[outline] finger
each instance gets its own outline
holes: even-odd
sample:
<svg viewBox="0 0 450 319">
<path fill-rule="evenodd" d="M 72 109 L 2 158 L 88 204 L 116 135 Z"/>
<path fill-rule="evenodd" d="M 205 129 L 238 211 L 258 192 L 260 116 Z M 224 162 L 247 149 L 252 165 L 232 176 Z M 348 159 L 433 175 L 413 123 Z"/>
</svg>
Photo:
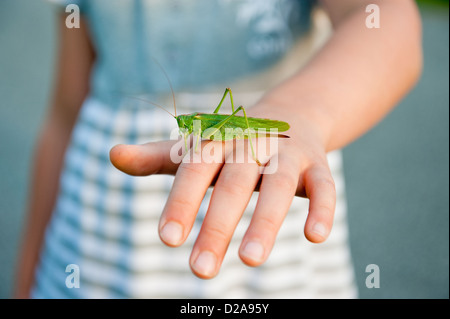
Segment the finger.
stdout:
<svg viewBox="0 0 450 319">
<path fill-rule="evenodd" d="M 306 194 L 310 201 L 308 217 L 305 226 L 305 235 L 308 240 L 315 243 L 323 242 L 328 236 L 331 230 L 333 221 L 336 202 L 336 194 L 335 185 L 330 171 L 327 164 L 317 164 L 306 170 L 304 174 L 304 181 Z"/>
<path fill-rule="evenodd" d="M 239 252 L 241 258 L 243 262 L 250 266 L 257 266 L 263 263 L 268 257 L 275 241 L 278 232 L 293 200 L 296 191 L 300 169 L 297 159 L 292 158 L 292 155 L 279 155 L 277 171 L 273 174 L 263 175 L 260 192 L 255 211 L 247 231 L 243 239 Z M 270 161 L 274 161 L 273 157 Z"/>
<path fill-rule="evenodd" d="M 130 175 L 139 176 L 144 176 L 154 174 L 169 174 L 173 175 L 177 170 L 179 164 L 171 160 L 170 155 L 171 148 L 179 141 L 171 141 L 153 142 L 140 145 L 117 145 L 112 148 L 110 152 L 110 159 L 113 165 L 118 169 Z"/>
<path fill-rule="evenodd" d="M 200 232 L 193 249 L 190 260 L 191 268 L 196 275 L 202 278 L 210 278 L 216 275 L 219 270 L 232 236 L 242 215 L 246 208 L 260 176 L 259 171 L 259 167 L 254 163 L 233 163 L 224 166 L 215 185 L 208 210 Z"/>
<path fill-rule="evenodd" d="M 159 223 L 159 232 L 161 240 L 166 244 L 170 246 L 179 246 L 185 241 L 192 227 L 204 196 L 213 179 L 223 165 L 222 161 L 208 163 L 202 162 L 197 163 L 193 162 L 185 162 L 181 163 L 176 174 L 174 182 Z M 206 142 L 201 145 L 202 149 L 211 143 L 217 144 L 218 147 L 222 147 L 221 142 Z M 191 148 L 189 156 L 195 154 Z"/>
</svg>

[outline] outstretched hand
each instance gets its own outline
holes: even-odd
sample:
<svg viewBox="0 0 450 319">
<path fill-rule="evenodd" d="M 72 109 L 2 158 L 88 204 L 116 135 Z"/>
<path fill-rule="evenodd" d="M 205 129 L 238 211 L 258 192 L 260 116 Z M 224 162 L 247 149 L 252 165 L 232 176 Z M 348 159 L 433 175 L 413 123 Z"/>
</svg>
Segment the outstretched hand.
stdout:
<svg viewBox="0 0 450 319">
<path fill-rule="evenodd" d="M 277 234 L 288 211 L 294 196 L 308 197 L 310 201 L 309 213 L 305 226 L 305 236 L 310 242 L 321 243 L 327 238 L 332 226 L 336 197 L 334 183 L 328 166 L 325 149 L 318 128 L 306 119 L 296 118 L 283 113 L 281 108 L 275 108 L 268 105 L 260 105 L 249 110 L 249 116 L 278 119 L 289 122 L 292 126 L 288 133 L 290 139 L 279 139 L 277 150 L 271 150 L 270 156 L 263 161 L 263 166 L 276 157 L 278 169 L 272 174 L 261 174 L 261 168 L 254 162 L 236 163 L 226 160 L 234 154 L 247 151 L 237 144 L 226 152 L 220 162 L 198 163 L 189 162 L 175 163 L 171 160 L 170 151 L 178 141 L 153 142 L 141 145 L 117 145 L 110 152 L 111 161 L 115 167 L 128 174 L 138 176 L 157 174 L 168 174 L 175 175 L 174 184 L 160 219 L 159 232 L 161 240 L 167 245 L 176 247 L 184 243 L 190 232 L 207 189 L 214 185 L 209 207 L 190 257 L 191 270 L 200 278 L 212 278 L 217 274 L 234 231 L 254 191 L 259 190 L 259 196 L 251 222 L 242 241 L 239 251 L 240 259 L 249 266 L 259 266 L 268 258 Z M 202 141 L 200 151 L 212 143 L 218 146 L 230 142 Z"/>
</svg>

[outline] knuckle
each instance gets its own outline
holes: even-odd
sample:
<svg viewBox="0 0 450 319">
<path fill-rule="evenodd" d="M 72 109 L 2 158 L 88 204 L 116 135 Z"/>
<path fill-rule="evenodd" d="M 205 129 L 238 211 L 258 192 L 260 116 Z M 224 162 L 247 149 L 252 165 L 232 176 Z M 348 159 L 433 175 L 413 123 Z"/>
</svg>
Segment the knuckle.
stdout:
<svg viewBox="0 0 450 319">
<path fill-rule="evenodd" d="M 307 182 L 310 186 L 312 192 L 335 192 L 336 188 L 334 180 L 331 175 L 329 171 L 323 167 L 318 167 L 316 166 L 306 171 L 305 176 Z"/>
<path fill-rule="evenodd" d="M 193 176 L 200 176 L 204 175 L 204 171 L 202 165 L 198 165 L 190 163 L 188 164 L 182 164 L 180 165 L 178 174 L 181 178 L 181 176 L 185 176 L 189 178 Z"/>
<path fill-rule="evenodd" d="M 170 202 L 170 205 L 173 211 L 183 213 L 181 214 L 188 213 L 192 213 L 196 210 L 194 206 L 194 203 L 190 199 L 178 196 L 173 198 L 172 198 Z"/>
<path fill-rule="evenodd" d="M 325 177 L 318 179 L 315 183 L 315 187 L 319 190 L 324 191 L 322 190 L 326 190 L 334 192 L 336 191 L 336 186 L 334 180 L 330 177 Z"/>
<path fill-rule="evenodd" d="M 235 196 L 241 195 L 246 193 L 247 191 L 248 193 L 248 184 L 244 184 L 239 182 L 241 179 L 239 175 L 234 173 L 225 174 L 219 178 L 219 180 L 216 184 L 216 189 L 224 192 L 230 195 Z"/>
<path fill-rule="evenodd" d="M 331 203 L 324 203 L 316 204 L 315 209 L 319 210 L 326 213 L 327 216 L 333 216 L 334 212 L 334 204 L 330 202 Z"/>
<path fill-rule="evenodd" d="M 294 177 L 292 174 L 284 173 L 279 173 L 275 175 L 274 175 L 271 182 L 276 187 L 282 189 L 290 190 L 291 189 L 296 189 L 298 182 Z"/>
<path fill-rule="evenodd" d="M 224 243 L 228 243 L 230 240 L 231 235 L 227 227 L 224 227 L 224 225 L 208 225 L 208 227 L 205 227 L 204 231 L 204 235 L 208 237 L 208 242 L 215 243 L 220 242 Z"/>
<path fill-rule="evenodd" d="M 278 232 L 280 225 L 280 224 L 275 218 L 268 216 L 260 216 L 258 219 L 258 228 L 262 228 L 264 233 L 267 234 L 267 233 L 274 234 Z"/>
<path fill-rule="evenodd" d="M 173 199 L 171 204 L 175 211 L 176 210 L 181 212 L 192 211 L 194 206 L 189 200 L 186 199 L 176 198 L 174 199 Z"/>
</svg>

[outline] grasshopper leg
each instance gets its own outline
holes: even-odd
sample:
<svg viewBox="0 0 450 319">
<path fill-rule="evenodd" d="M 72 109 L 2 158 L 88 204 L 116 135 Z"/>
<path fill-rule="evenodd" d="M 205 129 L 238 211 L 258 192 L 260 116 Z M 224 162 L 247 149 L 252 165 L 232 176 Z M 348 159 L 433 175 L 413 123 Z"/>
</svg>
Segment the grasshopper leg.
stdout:
<svg viewBox="0 0 450 319">
<path fill-rule="evenodd" d="M 185 148 L 184 152 L 186 153 L 188 149 L 188 144 L 187 140 L 188 136 L 186 133 L 187 132 L 182 132 L 181 135 L 183 136 L 184 140 Z"/>
<path fill-rule="evenodd" d="M 231 105 L 232 109 L 232 112 L 235 112 L 234 103 L 232 93 L 230 88 L 226 88 L 223 96 L 220 102 L 216 108 L 213 113 L 216 114 L 218 113 L 228 93 L 230 96 Z"/>
<path fill-rule="evenodd" d="M 246 122 L 248 133 L 248 139 L 250 143 L 252 154 L 253 158 L 258 165 L 258 166 L 262 166 L 261 162 L 260 162 L 256 156 L 253 145 L 250 132 L 250 129 L 247 116 L 245 110 L 243 106 L 240 106 L 237 110 L 242 109 L 243 115 L 244 113 L 244 118 Z"/>
<path fill-rule="evenodd" d="M 215 130 L 211 131 L 208 135 L 204 136 L 203 137 L 207 139 L 214 135 L 216 132 L 220 130 L 222 126 L 223 126 L 234 117 L 235 117 L 237 112 L 238 113 L 241 109 L 244 115 L 244 118 L 246 122 L 248 133 L 248 137 L 250 144 L 253 159 L 254 159 L 256 163 L 260 166 L 262 166 L 261 162 L 260 162 L 256 156 L 253 145 L 251 137 L 250 128 L 247 116 L 245 110 L 243 106 L 239 106 L 232 114 L 214 126 Z"/>
<path fill-rule="evenodd" d="M 198 149 L 198 147 L 201 135 L 201 132 L 197 132 L 199 133 L 194 135 L 195 137 L 195 135 L 197 136 L 195 145 L 194 150 L 195 153 L 197 153 Z"/>
</svg>

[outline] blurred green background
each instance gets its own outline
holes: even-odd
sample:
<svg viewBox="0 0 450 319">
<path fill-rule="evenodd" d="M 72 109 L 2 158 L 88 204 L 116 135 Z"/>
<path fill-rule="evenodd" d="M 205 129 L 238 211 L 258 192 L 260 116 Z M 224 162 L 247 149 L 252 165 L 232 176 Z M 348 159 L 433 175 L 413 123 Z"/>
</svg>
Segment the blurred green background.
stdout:
<svg viewBox="0 0 450 319">
<path fill-rule="evenodd" d="M 344 160 L 347 188 L 351 245 L 357 281 L 361 298 L 449 298 L 449 16 L 448 1 L 419 1 L 424 27 L 423 31 L 425 64 L 422 78 L 416 87 L 384 121 L 360 139 L 344 149 Z M 26 202 L 30 164 L 35 138 L 45 113 L 51 86 L 56 34 L 53 8 L 43 1 L 27 0 L 0 0 L 0 253 L 0 298 L 10 298 L 14 279 L 13 275 Z M 365 285 L 367 264 L 377 264 L 380 268 L 380 288 L 367 289 Z"/>
</svg>

